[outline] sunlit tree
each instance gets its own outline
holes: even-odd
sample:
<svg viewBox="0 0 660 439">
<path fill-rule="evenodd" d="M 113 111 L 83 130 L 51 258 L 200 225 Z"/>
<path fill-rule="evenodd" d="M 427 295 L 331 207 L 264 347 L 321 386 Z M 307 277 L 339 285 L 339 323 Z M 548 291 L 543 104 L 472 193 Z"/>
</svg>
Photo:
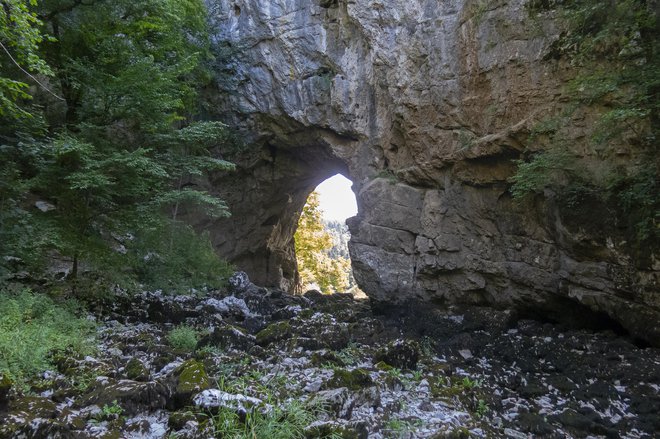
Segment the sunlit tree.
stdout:
<svg viewBox="0 0 660 439">
<path fill-rule="evenodd" d="M 345 258 L 331 258 L 329 252 L 333 245 L 332 237 L 326 228 L 319 205 L 319 194 L 313 191 L 308 198 L 307 202 L 302 211 L 294 239 L 301 285 L 304 290 L 316 286 L 324 293 L 328 294 L 345 291 L 349 284 L 350 262 Z"/>
</svg>

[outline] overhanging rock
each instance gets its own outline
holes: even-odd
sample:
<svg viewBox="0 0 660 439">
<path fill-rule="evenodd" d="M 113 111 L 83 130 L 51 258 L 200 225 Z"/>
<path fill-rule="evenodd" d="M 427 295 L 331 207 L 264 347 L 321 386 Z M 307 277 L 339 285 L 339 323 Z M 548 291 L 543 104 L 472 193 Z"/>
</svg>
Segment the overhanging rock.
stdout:
<svg viewBox="0 0 660 439">
<path fill-rule="evenodd" d="M 614 226 L 608 223 L 604 205 L 568 215 L 549 195 L 522 204 L 511 200 L 508 182 L 532 126 L 565 104 L 559 99 L 561 86 L 572 73 L 561 61 L 544 59 L 558 34 L 551 12 L 532 20 L 522 0 L 504 2 L 405 0 L 347 1 L 293 0 L 207 0 L 214 29 L 214 43 L 222 63 L 218 66 L 219 90 L 214 96 L 218 116 L 242 132 L 251 147 L 234 157 L 239 169 L 235 174 L 218 176 L 209 183 L 229 202 L 234 217 L 207 224 L 217 250 L 247 272 L 256 283 L 291 288 L 296 272 L 292 238 L 299 213 L 311 189 L 337 171 L 352 177 L 361 213 L 349 221 L 352 237 L 350 248 L 356 279 L 363 290 L 375 301 L 390 302 L 420 299 L 440 304 L 469 303 L 511 308 L 555 318 L 587 312 L 607 315 L 634 335 L 656 344 L 660 343 L 660 324 L 657 249 L 650 249 L 643 263 L 631 256 L 630 248 Z M 578 140 L 583 133 L 577 123 L 572 135 Z"/>
</svg>

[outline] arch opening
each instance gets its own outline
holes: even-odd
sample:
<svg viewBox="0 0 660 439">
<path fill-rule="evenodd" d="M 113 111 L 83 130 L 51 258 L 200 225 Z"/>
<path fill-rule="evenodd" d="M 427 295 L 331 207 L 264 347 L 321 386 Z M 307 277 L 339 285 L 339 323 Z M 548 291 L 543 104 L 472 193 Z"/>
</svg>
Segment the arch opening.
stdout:
<svg viewBox="0 0 660 439">
<path fill-rule="evenodd" d="M 357 200 L 352 189 L 352 182 L 341 173 L 337 173 L 317 185 L 309 194 L 299 217 L 294 237 L 297 271 L 296 291 L 301 292 L 316 290 L 326 294 L 349 292 L 360 297 L 360 293 L 353 276 L 348 244 L 350 233 L 345 220 L 358 214 Z"/>
</svg>

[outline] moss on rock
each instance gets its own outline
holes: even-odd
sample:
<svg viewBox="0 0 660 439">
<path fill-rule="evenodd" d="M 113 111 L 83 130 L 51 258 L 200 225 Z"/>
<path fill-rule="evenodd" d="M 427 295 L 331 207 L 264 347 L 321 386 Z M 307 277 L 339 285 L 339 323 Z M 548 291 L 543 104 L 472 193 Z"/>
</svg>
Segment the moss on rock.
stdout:
<svg viewBox="0 0 660 439">
<path fill-rule="evenodd" d="M 125 368 L 125 372 L 127 377 L 132 380 L 141 381 L 147 381 L 150 375 L 149 371 L 145 366 L 140 360 L 136 358 L 132 358 L 127 364 Z"/>
<path fill-rule="evenodd" d="M 373 381 L 368 373 L 365 369 L 359 368 L 351 371 L 343 369 L 335 369 L 332 379 L 328 383 L 327 388 L 339 388 L 344 387 L 354 391 L 373 385 Z"/>
<path fill-rule="evenodd" d="M 416 369 L 420 354 L 421 349 L 418 342 L 413 340 L 395 340 L 395 341 L 388 343 L 387 346 L 377 352 L 373 359 L 377 362 L 383 362 L 396 368 L 404 370 L 412 370 Z"/>
<path fill-rule="evenodd" d="M 13 384 L 12 380 L 10 379 L 8 375 L 0 373 L 0 411 L 6 407 L 8 403 L 8 396 Z"/>
<path fill-rule="evenodd" d="M 318 422 L 306 430 L 306 438 L 328 438 L 330 437 L 340 439 L 359 439 L 367 437 L 367 430 L 365 425 L 357 422 L 348 425 L 329 421 L 331 422 Z"/>
<path fill-rule="evenodd" d="M 187 422 L 192 421 L 196 421 L 196 414 L 188 410 L 184 410 L 180 411 L 176 411 L 171 413 L 168 419 L 168 425 L 171 429 L 176 430 L 180 430 L 185 426 Z"/>
<path fill-rule="evenodd" d="M 332 351 L 325 350 L 313 352 L 311 359 L 311 364 L 318 367 L 324 365 L 330 364 L 336 366 L 345 366 L 344 362 Z"/>
<path fill-rule="evenodd" d="M 394 367 L 390 365 L 383 361 L 379 361 L 373 366 L 377 369 L 386 372 L 396 369 Z"/>
<path fill-rule="evenodd" d="M 136 415 L 139 411 L 160 409 L 165 407 L 171 395 L 171 390 L 163 384 L 159 382 L 149 382 L 143 383 L 130 380 L 121 380 L 111 384 L 98 381 L 94 382 L 87 391 L 77 402 L 76 406 L 81 407 L 92 405 L 96 405 L 100 407 L 107 405 L 112 405 L 116 400 L 118 405 L 122 407 L 125 415 L 130 416 Z"/>
<path fill-rule="evenodd" d="M 203 364 L 195 360 L 189 360 L 179 367 L 180 373 L 176 389 L 176 393 L 179 395 L 197 393 L 209 388 L 209 379 Z"/>
<path fill-rule="evenodd" d="M 271 343 L 277 341 L 282 340 L 290 336 L 292 329 L 290 323 L 286 321 L 282 321 L 271 324 L 267 327 L 258 333 L 257 332 L 256 338 L 257 344 L 263 346 Z"/>
</svg>

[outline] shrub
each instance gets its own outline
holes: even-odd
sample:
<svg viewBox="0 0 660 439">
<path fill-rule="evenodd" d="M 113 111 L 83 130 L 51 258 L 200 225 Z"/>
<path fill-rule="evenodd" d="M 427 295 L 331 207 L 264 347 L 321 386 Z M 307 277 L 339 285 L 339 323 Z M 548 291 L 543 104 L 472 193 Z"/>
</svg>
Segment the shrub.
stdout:
<svg viewBox="0 0 660 439">
<path fill-rule="evenodd" d="M 208 233 L 198 235 L 190 226 L 174 223 L 170 224 L 159 224 L 151 229 L 140 232 L 130 251 L 133 255 L 133 269 L 137 275 L 137 281 L 151 288 L 182 292 L 205 287 L 214 288 L 219 288 L 225 285 L 227 280 L 233 271 L 232 267 L 227 262 L 220 259 L 214 251 Z"/>
<path fill-rule="evenodd" d="M 36 294 L 26 290 L 14 295 L 0 291 L 0 373 L 7 374 L 19 384 L 24 383 L 29 377 L 53 367 L 50 361 L 49 354 L 54 351 L 65 349 L 73 355 L 91 354 L 94 350 L 94 339 L 95 323 L 77 316 L 80 310 L 78 304 L 72 301 L 59 303 L 42 294 Z"/>
<path fill-rule="evenodd" d="M 199 333 L 193 328 L 186 325 L 180 325 L 173 329 L 167 336 L 168 343 L 174 348 L 179 350 L 192 351 L 195 349 L 199 339 Z"/>
<path fill-rule="evenodd" d="M 535 193 L 542 193 L 546 187 L 557 187 L 567 180 L 567 175 L 573 172 L 572 163 L 576 160 L 566 150 L 560 149 L 553 149 L 536 153 L 529 161 L 520 160 L 516 162 L 518 166 L 517 172 L 510 180 L 513 184 L 511 188 L 511 192 L 514 198 L 521 198 L 528 194 Z"/>
</svg>

